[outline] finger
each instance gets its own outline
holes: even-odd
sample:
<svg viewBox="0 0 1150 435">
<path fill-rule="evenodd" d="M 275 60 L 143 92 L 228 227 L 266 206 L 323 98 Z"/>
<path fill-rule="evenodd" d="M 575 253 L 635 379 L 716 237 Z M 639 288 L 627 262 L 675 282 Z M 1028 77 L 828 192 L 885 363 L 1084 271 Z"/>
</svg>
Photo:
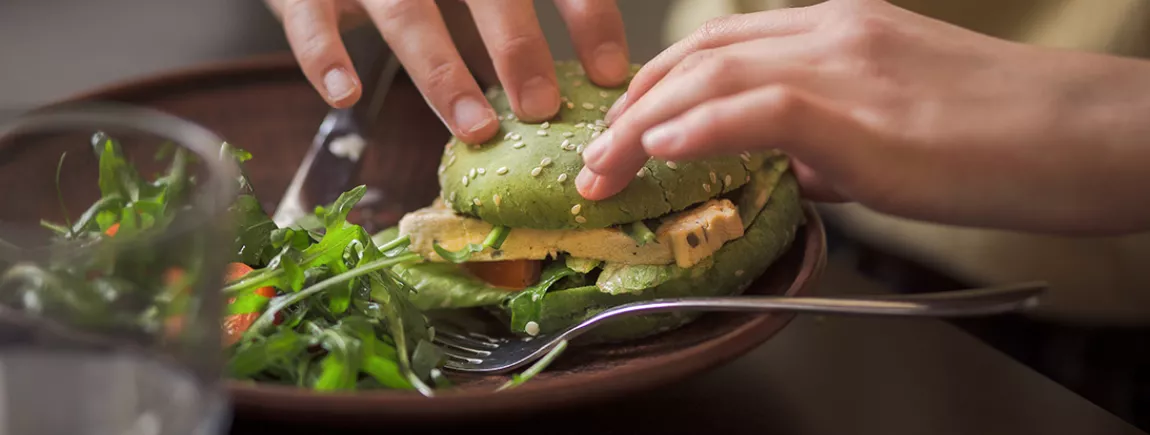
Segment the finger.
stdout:
<svg viewBox="0 0 1150 435">
<path fill-rule="evenodd" d="M 468 4 L 477 23 L 479 32 L 494 64 L 499 79 L 507 93 L 512 109 L 519 118 L 528 122 L 540 122 L 553 117 L 558 111 L 561 103 L 553 60 L 546 40 L 541 29 L 531 0 L 470 0 Z"/>
<path fill-rule="evenodd" d="M 874 156 L 883 154 L 865 142 L 870 135 L 865 127 L 844 108 L 838 107 L 822 96 L 803 89 L 787 85 L 772 85 L 707 102 L 646 132 L 642 137 L 643 150 L 652 157 L 667 160 L 691 160 L 717 155 L 731 155 L 747 151 L 779 150 L 801 161 L 808 181 L 814 181 L 810 174 L 839 174 L 839 179 L 854 172 L 852 168 L 869 164 Z"/>
<path fill-rule="evenodd" d="M 624 83 L 630 71 L 629 51 L 624 30 L 623 18 L 614 0 L 556 0 L 556 5 L 564 21 L 567 25 L 577 55 L 592 82 L 603 87 L 615 87 Z"/>
<path fill-rule="evenodd" d="M 665 77 L 667 73 L 689 56 L 700 51 L 718 48 L 737 43 L 761 38 L 790 36 L 802 33 L 814 27 L 816 23 L 810 8 L 787 8 L 750 14 L 732 15 L 710 20 L 690 35 L 660 53 L 651 60 L 645 63 L 629 84 L 627 92 L 611 108 L 605 118 L 608 125 L 612 124 L 623 111 L 640 98 Z"/>
<path fill-rule="evenodd" d="M 304 74 L 312 85 L 330 106 L 340 108 L 351 106 L 360 96 L 361 87 L 338 31 L 336 12 L 331 2 L 316 0 L 285 0 L 281 5 L 286 37 L 293 53 Z"/>
<path fill-rule="evenodd" d="M 378 29 L 434 111 L 457 138 L 468 144 L 481 143 L 493 137 L 499 128 L 494 109 L 489 104 L 455 48 L 439 10 L 433 0 L 409 0 L 403 1 L 361 0 Z"/>
<path fill-rule="evenodd" d="M 839 191 L 830 183 L 813 169 L 796 159 L 791 158 L 791 167 L 800 187 L 801 196 L 805 199 L 817 202 L 834 203 L 849 202 L 849 197 Z"/>
<path fill-rule="evenodd" d="M 586 171 L 608 176 L 602 189 L 610 194 L 625 187 L 624 178 L 634 174 L 648 157 L 640 145 L 640 138 L 646 130 L 711 99 L 724 97 L 764 83 L 799 79 L 804 69 L 786 60 L 802 55 L 809 43 L 802 36 L 764 41 L 754 41 L 698 53 L 684 62 L 670 75 L 642 98 L 634 102 L 632 108 L 622 115 L 613 127 L 587 146 L 583 154 Z M 781 61 L 764 63 L 757 59 L 765 54 Z M 589 175 L 583 178 L 589 184 Z"/>
</svg>

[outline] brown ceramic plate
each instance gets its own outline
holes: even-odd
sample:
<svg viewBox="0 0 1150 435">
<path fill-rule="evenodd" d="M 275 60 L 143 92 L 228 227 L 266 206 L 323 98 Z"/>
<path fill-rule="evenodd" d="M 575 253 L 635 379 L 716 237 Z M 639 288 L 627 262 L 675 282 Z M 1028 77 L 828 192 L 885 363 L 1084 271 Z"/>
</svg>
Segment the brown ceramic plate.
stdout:
<svg viewBox="0 0 1150 435">
<path fill-rule="evenodd" d="M 446 420 L 535 411 L 556 406 L 570 406 L 667 384 L 718 366 L 755 348 L 783 328 L 794 315 L 780 314 L 763 315 L 712 313 L 681 329 L 638 342 L 589 348 L 572 347 L 544 373 L 518 388 L 492 394 L 492 389 L 507 380 L 506 376 L 456 377 L 457 388 L 430 398 L 407 392 L 373 391 L 342 394 L 323 394 L 281 386 L 233 385 L 232 391 L 237 413 L 243 417 L 306 420 Z M 247 164 L 251 181 L 270 212 L 284 191 L 327 109 L 288 56 L 273 56 L 199 67 L 108 87 L 70 99 L 117 101 L 153 107 L 192 120 L 214 131 L 231 143 L 252 152 L 256 158 Z M 375 211 L 375 225 L 390 225 L 405 211 L 427 205 L 437 194 L 435 171 L 438 158 L 449 135 L 409 81 L 402 75 L 384 110 L 382 127 L 384 147 L 372 148 L 358 182 L 370 186 L 404 186 L 403 196 L 383 200 L 395 208 Z M 811 291 L 825 264 L 824 228 L 812 207 L 806 207 L 808 225 L 800 229 L 792 249 L 747 291 L 751 294 L 801 295 Z"/>
</svg>

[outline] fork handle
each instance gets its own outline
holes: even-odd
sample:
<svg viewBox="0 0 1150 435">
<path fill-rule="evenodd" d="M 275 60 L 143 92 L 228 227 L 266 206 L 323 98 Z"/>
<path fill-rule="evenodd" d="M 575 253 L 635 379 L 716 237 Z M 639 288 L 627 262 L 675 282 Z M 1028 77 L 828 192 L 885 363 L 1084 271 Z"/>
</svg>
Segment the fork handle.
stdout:
<svg viewBox="0 0 1150 435">
<path fill-rule="evenodd" d="M 960 317 L 990 315 L 1028 309 L 1035 305 L 1039 297 L 1048 287 L 1048 283 L 1036 281 L 976 289 L 907 295 L 882 295 L 859 297 L 834 296 L 826 297 L 754 296 L 673 298 L 657 299 L 620 305 L 603 311 L 562 334 L 564 339 L 572 339 L 608 319 L 628 316 L 683 311 L 714 311 L 759 312 L 783 311 L 805 313 L 911 317 Z"/>
</svg>

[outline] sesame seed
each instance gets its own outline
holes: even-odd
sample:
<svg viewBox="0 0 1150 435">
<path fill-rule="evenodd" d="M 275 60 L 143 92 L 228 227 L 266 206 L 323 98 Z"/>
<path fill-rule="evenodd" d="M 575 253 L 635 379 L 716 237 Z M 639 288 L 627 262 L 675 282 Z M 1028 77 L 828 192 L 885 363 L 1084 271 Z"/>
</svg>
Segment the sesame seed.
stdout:
<svg viewBox="0 0 1150 435">
<path fill-rule="evenodd" d="M 486 169 L 484 168 L 477 168 L 477 173 L 480 175 L 485 175 L 486 171 Z"/>
<path fill-rule="evenodd" d="M 468 186 L 469 184 L 469 179 L 467 175 L 464 175 L 462 178 L 462 183 L 464 186 Z"/>
<path fill-rule="evenodd" d="M 474 198 L 473 200 L 473 204 L 474 204 L 477 206 L 482 206 L 482 201 L 478 198 Z"/>
<path fill-rule="evenodd" d="M 575 150 L 576 148 L 575 144 L 568 144 L 562 148 L 565 149 L 563 150 L 570 151 Z"/>
<path fill-rule="evenodd" d="M 497 207 L 501 205 L 501 199 L 500 195 L 496 194 L 495 193 L 492 197 L 493 202 Z"/>
<path fill-rule="evenodd" d="M 608 107 L 606 106 L 601 106 L 603 105 L 599 106 L 599 111 L 603 113 L 605 113 L 608 111 Z"/>
<path fill-rule="evenodd" d="M 506 118 L 502 115 L 497 115 L 497 119 L 500 121 L 502 121 Z"/>
<path fill-rule="evenodd" d="M 601 120 L 596 120 L 594 121 L 595 125 L 600 126 L 604 126 L 605 128 L 606 124 L 605 121 Z"/>
<path fill-rule="evenodd" d="M 503 175 L 508 173 L 509 169 L 506 167 L 501 167 L 497 169 L 496 172 L 499 175 Z"/>
<path fill-rule="evenodd" d="M 442 164 L 438 166 L 437 173 L 441 175 L 443 174 L 446 169 L 446 165 Z"/>
<path fill-rule="evenodd" d="M 477 172 L 476 168 L 472 168 L 469 170 L 469 174 L 470 178 L 475 179 L 477 174 Z"/>
<path fill-rule="evenodd" d="M 513 144 L 513 148 L 519 149 L 524 147 L 526 143 L 522 142 L 515 142 L 517 143 Z"/>
<path fill-rule="evenodd" d="M 581 123 L 577 123 L 574 127 L 577 129 L 580 128 L 583 128 L 586 124 L 583 122 L 579 122 Z"/>
<path fill-rule="evenodd" d="M 566 105 L 567 108 L 570 109 L 574 109 L 575 106 L 573 102 L 567 102 Z"/>
<path fill-rule="evenodd" d="M 562 173 L 558 176 L 557 180 L 559 183 L 563 183 L 564 182 L 567 180 L 568 176 L 566 173 Z"/>
<path fill-rule="evenodd" d="M 540 165 L 540 167 L 544 167 L 548 166 L 552 163 L 552 159 L 549 157 L 545 157 L 541 160 Z"/>
<path fill-rule="evenodd" d="M 595 131 L 591 134 L 591 138 L 596 138 L 600 136 L 601 132 L 599 131 Z"/>
<path fill-rule="evenodd" d="M 571 209 L 571 213 L 574 215 L 578 215 L 581 211 L 581 205 L 579 204 L 575 204 Z"/>
<path fill-rule="evenodd" d="M 578 223 L 583 224 L 581 223 L 586 223 L 586 218 L 585 218 L 582 216 L 576 216 L 574 220 Z"/>
<path fill-rule="evenodd" d="M 711 192 L 711 188 L 710 184 L 705 183 L 702 185 L 704 190 L 705 191 L 709 193 Z"/>
<path fill-rule="evenodd" d="M 595 108 L 594 104 L 588 102 L 582 104 L 582 107 L 587 110 L 592 110 Z"/>
<path fill-rule="evenodd" d="M 647 168 L 645 167 L 639 169 L 636 175 L 639 178 L 644 178 L 647 172 Z"/>
<path fill-rule="evenodd" d="M 584 83 L 580 80 L 574 80 L 573 83 L 573 85 L 577 87 L 582 85 Z"/>
<path fill-rule="evenodd" d="M 735 276 L 741 276 L 745 273 L 744 270 L 740 269 L 741 270 L 737 270 L 734 272 Z"/>
<path fill-rule="evenodd" d="M 724 183 L 726 186 L 730 186 L 732 183 L 732 178 L 730 174 L 727 174 L 724 178 Z"/>
<path fill-rule="evenodd" d="M 743 152 L 745 153 L 740 154 L 740 158 L 745 162 L 749 162 L 750 161 L 750 157 L 749 153 Z"/>
<path fill-rule="evenodd" d="M 607 98 L 609 94 L 605 91 L 600 91 L 599 94 L 599 96 L 603 98 Z"/>
<path fill-rule="evenodd" d="M 530 173 L 533 177 L 535 177 L 539 176 L 542 170 L 542 168 L 540 167 L 535 167 L 537 168 L 533 168 Z"/>
<path fill-rule="evenodd" d="M 564 139 L 562 143 L 561 142 L 560 147 L 565 149 L 570 145 L 570 141 L 566 139 Z"/>
<path fill-rule="evenodd" d="M 522 137 L 519 133 L 512 133 L 511 138 L 513 140 L 519 141 Z"/>
<path fill-rule="evenodd" d="M 566 96 L 561 96 L 561 101 L 565 102 L 570 101 L 568 97 Z"/>
<path fill-rule="evenodd" d="M 563 138 L 564 137 L 569 138 L 574 136 L 574 133 L 572 132 L 566 132 L 562 133 Z"/>
<path fill-rule="evenodd" d="M 716 173 L 712 171 L 712 172 L 709 173 L 709 176 L 712 184 L 717 183 L 717 177 Z"/>
<path fill-rule="evenodd" d="M 541 124 L 540 128 L 544 129 L 548 129 L 550 127 L 550 123 L 546 121 L 545 121 Z"/>
<path fill-rule="evenodd" d="M 508 140 L 512 138 L 512 136 L 516 133 L 512 132 L 507 132 L 504 137 L 504 140 Z"/>
<path fill-rule="evenodd" d="M 673 169 L 677 169 L 678 167 L 676 163 L 672 161 L 668 161 L 665 163 L 668 168 Z"/>
<path fill-rule="evenodd" d="M 584 146 L 583 144 L 579 144 L 576 148 L 576 153 L 578 154 L 582 154 L 584 150 Z"/>
<path fill-rule="evenodd" d="M 515 120 L 518 118 L 513 114 L 515 113 L 510 113 L 506 115 L 506 119 L 509 120 Z"/>
<path fill-rule="evenodd" d="M 456 160 L 456 156 L 453 154 L 452 154 L 447 163 L 447 166 L 451 166 L 455 161 Z"/>
<path fill-rule="evenodd" d="M 549 133 L 545 130 L 538 130 L 537 133 L 538 136 L 547 136 L 548 134 Z"/>
<path fill-rule="evenodd" d="M 575 76 L 576 75 L 572 72 L 569 71 L 564 74 L 564 76 L 567 78 L 571 78 Z"/>
</svg>

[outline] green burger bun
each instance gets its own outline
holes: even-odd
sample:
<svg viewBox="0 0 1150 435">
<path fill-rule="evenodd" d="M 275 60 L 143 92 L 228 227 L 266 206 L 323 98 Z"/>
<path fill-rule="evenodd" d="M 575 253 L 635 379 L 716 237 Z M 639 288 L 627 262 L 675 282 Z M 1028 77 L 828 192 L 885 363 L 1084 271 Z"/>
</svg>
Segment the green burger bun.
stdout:
<svg viewBox="0 0 1150 435">
<path fill-rule="evenodd" d="M 411 237 L 411 249 L 426 258 L 420 263 L 396 269 L 415 289 L 412 301 L 425 310 L 487 308 L 517 334 L 528 336 L 555 332 L 608 308 L 625 303 L 667 297 L 735 295 L 741 293 L 789 248 L 804 220 L 798 187 L 786 156 L 776 153 L 745 154 L 679 162 L 650 159 L 623 192 L 602 201 L 587 201 L 577 191 L 573 180 L 583 166 L 581 154 L 584 146 L 607 129 L 603 121 L 606 111 L 627 87 L 602 88 L 590 82 L 577 62 L 556 62 L 562 101 L 561 111 L 547 122 L 525 123 L 513 116 L 505 93 L 497 87 L 487 91 L 487 98 L 500 114 L 501 132 L 485 143 L 471 146 L 453 138 L 446 146 L 439 170 L 441 194 L 434 204 L 405 216 L 398 226 L 379 236 L 379 241 L 402 236 Z M 615 321 L 582 337 L 591 342 L 630 340 L 677 328 L 697 317 L 693 313 L 644 315 Z M 537 275 L 515 288 L 488 283 L 465 267 L 511 261 L 535 266 Z"/>
</svg>

